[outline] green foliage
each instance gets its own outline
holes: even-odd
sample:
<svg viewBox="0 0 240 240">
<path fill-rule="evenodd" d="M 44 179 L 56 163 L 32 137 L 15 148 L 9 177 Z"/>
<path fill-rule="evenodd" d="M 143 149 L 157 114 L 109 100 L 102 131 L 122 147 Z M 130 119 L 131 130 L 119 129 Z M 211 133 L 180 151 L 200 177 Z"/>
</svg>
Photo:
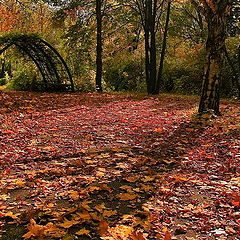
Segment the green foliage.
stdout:
<svg viewBox="0 0 240 240">
<path fill-rule="evenodd" d="M 23 91 L 28 91 L 26 90 L 33 91 L 40 91 L 44 89 L 43 83 L 39 80 L 38 79 L 38 75 L 34 68 L 27 67 L 20 67 L 17 72 L 15 72 L 12 78 L 8 84 L 7 85 L 7 89 Z"/>
<path fill-rule="evenodd" d="M 75 84 L 75 88 L 77 91 L 84 92 L 94 91 L 95 89 L 94 85 L 94 81 L 92 81 L 88 78 L 77 78 L 77 80 L 76 78 L 74 82 Z"/>
<path fill-rule="evenodd" d="M 188 53 L 184 49 L 182 45 L 181 48 L 177 49 L 178 53 L 177 55 L 168 56 L 164 68 L 164 83 L 165 91 L 169 92 L 173 91 L 174 92 L 185 94 L 199 94 L 201 89 L 203 72 L 205 54 L 202 48 L 194 50 Z"/>
<path fill-rule="evenodd" d="M 104 79 L 106 83 L 107 87 L 115 91 L 142 91 L 146 89 L 145 82 L 143 74 L 143 61 L 139 55 L 130 53 L 120 53 L 117 55 L 112 59 L 109 59 L 105 64 L 105 70 Z"/>
<path fill-rule="evenodd" d="M 4 45 L 9 44 L 15 41 L 35 41 L 40 38 L 37 34 L 33 33 L 24 34 L 20 32 L 11 32 L 9 33 L 8 33 L 0 35 L 0 45 L 4 44 L 6 44 Z"/>
<path fill-rule="evenodd" d="M 0 78 L 0 86 L 2 86 L 6 84 L 6 79 L 4 78 Z"/>
</svg>

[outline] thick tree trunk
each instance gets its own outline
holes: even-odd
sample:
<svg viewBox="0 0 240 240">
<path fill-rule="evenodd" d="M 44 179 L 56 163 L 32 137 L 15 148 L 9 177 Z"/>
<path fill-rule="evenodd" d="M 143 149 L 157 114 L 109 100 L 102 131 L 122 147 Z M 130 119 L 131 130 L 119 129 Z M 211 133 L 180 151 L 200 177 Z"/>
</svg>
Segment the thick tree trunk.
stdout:
<svg viewBox="0 0 240 240">
<path fill-rule="evenodd" d="M 163 39 L 161 52 L 160 59 L 159 69 L 157 79 L 156 85 L 154 93 L 157 94 L 159 94 L 160 90 L 163 86 L 163 82 L 162 78 L 164 62 L 165 55 L 167 43 L 168 27 L 170 18 L 171 4 L 171 0 L 168 1 L 167 9 L 166 22 L 165 21 L 164 34 Z"/>
<path fill-rule="evenodd" d="M 102 0 L 96 0 L 96 10 L 97 28 L 97 37 L 96 56 L 96 91 L 98 92 L 102 92 L 102 70 L 103 66 L 102 59 L 103 46 L 102 35 Z"/>
<path fill-rule="evenodd" d="M 220 2 L 213 11 L 212 7 L 207 8 L 206 18 L 208 25 L 208 36 L 206 44 L 206 60 L 204 72 L 204 77 L 203 81 L 202 92 L 199 107 L 199 113 L 201 114 L 210 110 L 213 110 L 215 114 L 220 114 L 219 107 L 220 95 L 220 86 L 222 78 L 222 71 L 224 66 L 225 52 L 226 27 L 226 11 L 227 5 L 225 1 L 221 1 L 224 2 L 222 7 Z"/>
<path fill-rule="evenodd" d="M 145 0 L 145 4 L 146 8 L 145 10 L 144 29 L 145 35 L 144 33 L 145 39 L 145 66 L 146 78 L 147 88 L 148 94 L 153 94 L 154 92 L 156 81 L 156 35 L 155 28 L 156 20 L 155 22 L 157 2 L 156 0 Z"/>
</svg>

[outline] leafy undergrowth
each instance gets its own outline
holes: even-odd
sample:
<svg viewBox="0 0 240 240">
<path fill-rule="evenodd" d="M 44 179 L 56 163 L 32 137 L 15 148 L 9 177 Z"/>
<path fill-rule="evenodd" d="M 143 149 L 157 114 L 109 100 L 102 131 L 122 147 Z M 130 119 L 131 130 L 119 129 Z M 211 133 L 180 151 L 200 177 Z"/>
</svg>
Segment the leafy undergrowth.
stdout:
<svg viewBox="0 0 240 240">
<path fill-rule="evenodd" d="M 0 135 L 0 240 L 25 239 L 61 239 L 65 240 L 82 239 L 130 240 L 159 239 L 237 239 L 239 235 L 239 179 L 239 148 L 240 144 L 239 133 L 240 112 L 238 103 L 223 103 L 222 108 L 223 117 L 205 116 L 200 119 L 192 115 L 196 112 L 197 98 L 165 95 L 158 97 L 151 97 L 131 95 L 91 94 L 48 94 L 12 92 L 0 92 L 0 120 L 1 124 Z"/>
</svg>

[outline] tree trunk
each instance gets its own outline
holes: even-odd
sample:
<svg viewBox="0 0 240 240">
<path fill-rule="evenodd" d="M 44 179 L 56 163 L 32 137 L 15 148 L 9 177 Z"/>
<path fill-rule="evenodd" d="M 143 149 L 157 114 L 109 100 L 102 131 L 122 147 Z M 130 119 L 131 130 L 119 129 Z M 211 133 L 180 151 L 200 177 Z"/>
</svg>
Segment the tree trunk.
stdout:
<svg viewBox="0 0 240 240">
<path fill-rule="evenodd" d="M 170 18 L 171 4 L 171 0 L 168 1 L 167 9 L 166 22 L 165 21 L 164 34 L 163 39 L 161 52 L 160 59 L 159 69 L 157 79 L 156 85 L 154 93 L 157 94 L 159 94 L 160 90 L 163 86 L 163 82 L 162 77 L 164 61 L 166 49 L 167 43 L 168 27 Z"/>
<path fill-rule="evenodd" d="M 151 92 L 150 76 L 149 75 L 150 70 L 149 53 L 149 31 L 145 29 L 145 36 L 144 34 L 145 38 L 145 75 L 146 77 L 147 91 L 149 95 Z"/>
<path fill-rule="evenodd" d="M 224 66 L 225 54 L 226 25 L 226 12 L 229 5 L 226 3 L 230 2 L 226 0 L 222 0 L 221 3 L 215 3 L 215 6 L 207 6 L 206 17 L 207 22 L 208 26 L 208 35 L 206 45 L 206 60 L 205 64 L 202 91 L 199 107 L 199 113 L 201 114 L 210 110 L 214 111 L 215 114 L 220 114 L 219 108 L 220 96 L 220 86 L 222 78 L 222 71 Z"/>
<path fill-rule="evenodd" d="M 144 16 L 144 26 L 145 46 L 145 68 L 146 76 L 147 90 L 148 94 L 153 94 L 156 82 L 156 36 L 155 27 L 156 23 L 155 19 L 156 17 L 157 1 L 155 0 L 145 0 L 145 7 L 146 5 Z"/>
<path fill-rule="evenodd" d="M 102 35 L 102 0 L 96 0 L 96 10 L 97 28 L 97 37 L 96 56 L 96 91 L 98 92 L 102 92 L 102 70 L 103 66 L 102 59 L 103 46 Z"/>
<path fill-rule="evenodd" d="M 154 4 L 151 0 L 151 6 L 149 10 L 149 19 L 150 27 L 149 27 L 151 39 L 150 37 L 150 76 L 151 90 L 150 94 L 153 94 L 154 92 L 156 81 L 156 40 L 155 25 L 156 9 L 155 11 L 156 5 L 156 0 L 154 0 Z"/>
</svg>

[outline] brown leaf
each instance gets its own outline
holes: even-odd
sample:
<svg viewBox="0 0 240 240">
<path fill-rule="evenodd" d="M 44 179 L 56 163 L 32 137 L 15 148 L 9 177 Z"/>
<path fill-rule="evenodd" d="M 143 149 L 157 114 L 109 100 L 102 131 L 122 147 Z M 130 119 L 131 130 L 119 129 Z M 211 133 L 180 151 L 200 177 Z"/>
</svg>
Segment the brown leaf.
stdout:
<svg viewBox="0 0 240 240">
<path fill-rule="evenodd" d="M 121 193 L 116 196 L 119 198 L 121 199 L 119 200 L 125 200 L 123 201 L 128 200 L 132 200 L 138 197 L 138 195 L 134 194 L 125 193 Z"/>
</svg>

